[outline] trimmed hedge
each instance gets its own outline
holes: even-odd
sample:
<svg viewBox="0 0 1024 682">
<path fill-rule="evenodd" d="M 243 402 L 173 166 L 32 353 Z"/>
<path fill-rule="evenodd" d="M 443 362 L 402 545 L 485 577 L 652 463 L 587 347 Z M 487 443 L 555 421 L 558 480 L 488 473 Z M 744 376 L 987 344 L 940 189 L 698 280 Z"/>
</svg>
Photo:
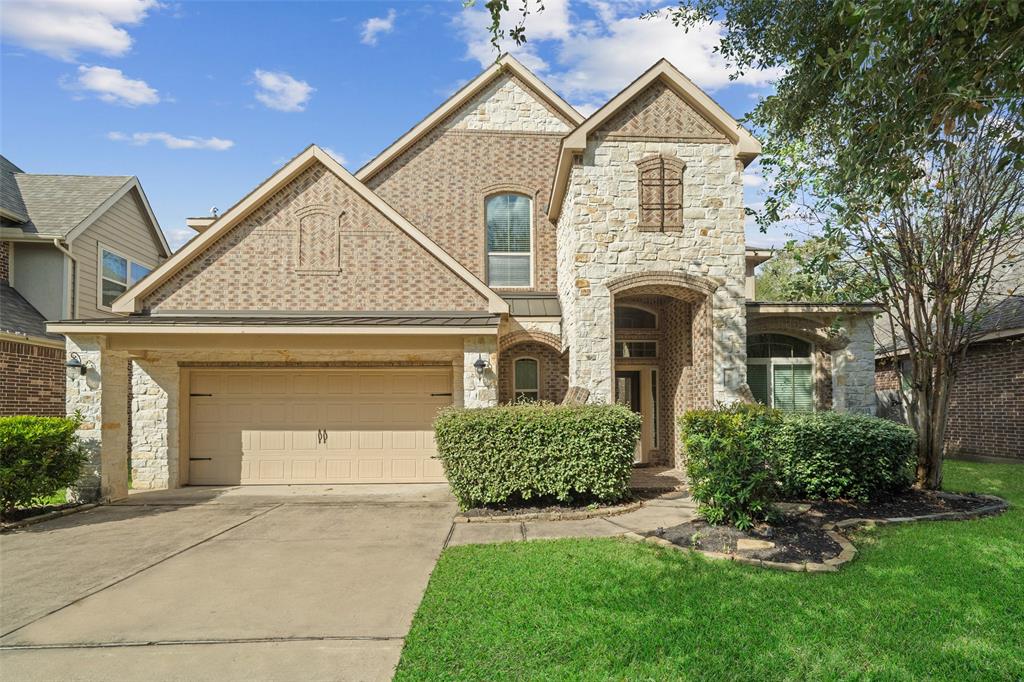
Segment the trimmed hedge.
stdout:
<svg viewBox="0 0 1024 682">
<path fill-rule="evenodd" d="M 75 483 L 80 476 L 81 468 L 89 457 L 75 432 L 81 423 L 78 416 L 71 418 L 25 416 L 0 417 L 0 501 L 4 514 L 18 507 L 30 506 L 35 499 L 48 496 Z"/>
<path fill-rule="evenodd" d="M 692 495 L 702 516 L 710 523 L 728 523 L 744 528 L 771 515 L 771 503 L 779 499 L 864 499 L 908 489 L 912 483 L 916 436 L 911 428 L 877 417 L 833 412 L 784 414 L 760 405 L 741 404 L 688 412 L 679 418 Z"/>
<path fill-rule="evenodd" d="M 691 495 L 698 504 L 698 512 L 711 524 L 728 523 L 742 529 L 751 527 L 755 522 L 767 518 L 771 511 L 771 504 L 778 496 L 767 456 L 782 422 L 781 413 L 757 405 L 735 404 L 710 410 L 691 410 L 681 416 L 680 421 Z"/>
<path fill-rule="evenodd" d="M 905 490 L 912 485 L 916 435 L 910 427 L 888 420 L 870 416 L 830 412 L 787 415 L 775 439 L 773 462 L 782 497 L 797 499 L 868 499 L 877 495 Z"/>
<path fill-rule="evenodd" d="M 532 500 L 555 500 L 562 503 L 585 501 L 614 502 L 628 493 L 636 444 L 640 434 L 641 417 L 622 405 L 559 406 L 548 404 L 517 404 L 481 409 L 448 409 L 439 414 L 434 425 L 439 457 L 458 503 L 464 509 L 476 506 L 519 504 Z"/>
</svg>

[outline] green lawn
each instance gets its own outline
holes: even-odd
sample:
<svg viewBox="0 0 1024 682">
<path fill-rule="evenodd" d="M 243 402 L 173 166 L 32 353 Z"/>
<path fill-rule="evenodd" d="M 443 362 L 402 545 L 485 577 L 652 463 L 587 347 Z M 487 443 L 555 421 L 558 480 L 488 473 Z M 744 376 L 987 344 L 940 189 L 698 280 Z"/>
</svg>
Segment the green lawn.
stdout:
<svg viewBox="0 0 1024 682">
<path fill-rule="evenodd" d="M 450 548 L 442 555 L 408 636 L 396 679 L 576 680 L 761 679 L 1021 679 L 1024 674 L 1024 509 L 1024 466 L 947 462 L 946 489 L 995 493 L 1016 505 L 1000 517 L 969 521 L 912 524 L 859 534 L 857 559 L 837 574 L 792 574 L 708 560 L 698 555 L 610 539 L 550 541 Z"/>
</svg>

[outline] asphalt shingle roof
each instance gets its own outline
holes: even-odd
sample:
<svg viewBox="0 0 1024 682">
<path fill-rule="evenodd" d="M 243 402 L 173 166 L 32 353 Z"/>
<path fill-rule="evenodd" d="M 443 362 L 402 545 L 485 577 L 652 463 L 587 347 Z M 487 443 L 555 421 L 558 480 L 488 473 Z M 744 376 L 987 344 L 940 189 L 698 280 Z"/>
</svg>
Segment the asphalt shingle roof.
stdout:
<svg viewBox="0 0 1024 682">
<path fill-rule="evenodd" d="M 0 206 L 6 211 L 21 216 L 25 216 L 27 212 L 15 179 L 15 174 L 24 172 L 4 156 L 0 155 Z"/>
<path fill-rule="evenodd" d="M 65 237 L 107 199 L 131 180 L 131 176 L 44 175 L 39 174 L 14 173 L 13 177 L 25 206 L 29 222 L 20 226 L 25 232 L 56 237 Z"/>
<path fill-rule="evenodd" d="M 981 320 L 977 329 L 972 337 L 1014 330 L 1024 330 L 1024 295 L 1009 295 L 994 303 Z M 888 315 L 880 315 L 875 321 L 875 333 L 878 349 L 882 351 L 888 351 L 893 349 L 894 345 L 899 349 L 906 348 L 899 329 L 896 330 L 897 341 L 894 343 Z"/>
<path fill-rule="evenodd" d="M 8 333 L 61 340 L 63 336 L 46 332 L 46 323 L 42 314 L 38 311 L 14 289 L 6 282 L 0 280 L 0 331 Z"/>
</svg>

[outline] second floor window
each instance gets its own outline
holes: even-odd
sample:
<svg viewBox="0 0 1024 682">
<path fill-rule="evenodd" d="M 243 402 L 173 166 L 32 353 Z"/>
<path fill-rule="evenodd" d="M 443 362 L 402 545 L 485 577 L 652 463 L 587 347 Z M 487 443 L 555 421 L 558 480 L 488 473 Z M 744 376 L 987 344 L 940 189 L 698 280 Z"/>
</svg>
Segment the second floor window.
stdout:
<svg viewBox="0 0 1024 682">
<path fill-rule="evenodd" d="M 131 286 L 144 277 L 153 269 L 149 266 L 139 263 L 112 251 L 100 247 L 100 263 L 101 283 L 99 295 L 100 308 L 110 308 L 113 302 Z"/>
<path fill-rule="evenodd" d="M 675 159 L 658 156 L 644 159 L 637 164 L 639 180 L 639 229 L 650 231 L 660 231 L 681 230 L 683 223 L 683 178 L 684 164 Z"/>
<path fill-rule="evenodd" d="M 489 286 L 502 287 L 529 287 L 532 283 L 532 203 L 529 197 L 518 194 L 501 194 L 487 198 L 485 207 L 486 217 L 487 278 Z"/>
</svg>

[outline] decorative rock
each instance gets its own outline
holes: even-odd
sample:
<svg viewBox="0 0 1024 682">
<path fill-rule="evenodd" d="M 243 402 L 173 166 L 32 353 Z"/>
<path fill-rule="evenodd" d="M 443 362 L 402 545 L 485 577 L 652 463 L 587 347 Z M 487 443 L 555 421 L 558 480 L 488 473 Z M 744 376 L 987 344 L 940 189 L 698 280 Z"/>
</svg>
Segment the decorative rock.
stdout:
<svg viewBox="0 0 1024 682">
<path fill-rule="evenodd" d="M 748 538 L 741 538 L 737 540 L 737 551 L 755 551 L 771 549 L 775 547 L 775 543 L 767 541 Z"/>
</svg>

